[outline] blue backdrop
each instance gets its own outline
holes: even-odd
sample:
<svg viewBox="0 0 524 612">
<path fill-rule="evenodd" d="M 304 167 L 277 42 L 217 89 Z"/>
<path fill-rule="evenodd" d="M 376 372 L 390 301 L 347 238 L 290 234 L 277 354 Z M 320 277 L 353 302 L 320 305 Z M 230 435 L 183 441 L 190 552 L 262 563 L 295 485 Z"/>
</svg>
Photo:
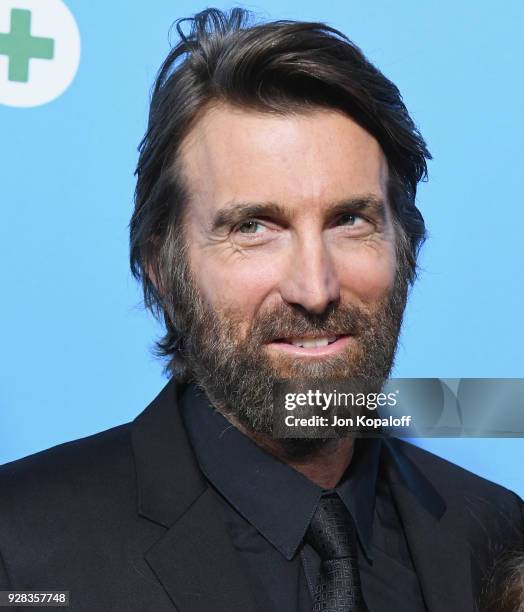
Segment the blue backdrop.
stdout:
<svg viewBox="0 0 524 612">
<path fill-rule="evenodd" d="M 81 44 L 78 70 L 71 83 L 77 51 L 73 20 L 52 18 L 61 0 L 0 0 L 0 91 L 0 129 L 0 241 L 3 265 L 0 328 L 2 352 L 0 374 L 0 463 L 131 420 L 164 385 L 161 364 L 150 354 L 152 343 L 161 331 L 140 305 L 140 293 L 128 270 L 128 224 L 131 212 L 137 146 L 146 126 L 149 87 L 169 47 L 167 30 L 174 19 L 190 15 L 206 6 L 195 1 L 109 2 L 66 1 L 78 27 Z M 429 181 L 420 188 L 418 200 L 431 234 L 421 257 L 422 275 L 411 296 L 394 375 L 406 377 L 524 377 L 522 312 L 524 303 L 523 262 L 524 210 L 522 194 L 524 89 L 522 75 L 524 2 L 509 0 L 500 5 L 488 1 L 370 2 L 366 0 L 308 4 L 294 0 L 269 0 L 249 6 L 263 18 L 322 20 L 346 32 L 399 87 L 434 156 Z M 523 439 L 432 439 L 416 443 L 524 495 Z M 42 106 L 23 102 L 23 93 L 44 69 L 54 70 L 62 58 L 62 93 Z M 34 8 L 30 34 L 36 41 L 25 82 L 22 61 L 8 72 L 9 63 L 20 50 L 11 46 L 14 8 L 20 32 Z M 61 22 L 65 33 L 55 30 Z"/>
</svg>

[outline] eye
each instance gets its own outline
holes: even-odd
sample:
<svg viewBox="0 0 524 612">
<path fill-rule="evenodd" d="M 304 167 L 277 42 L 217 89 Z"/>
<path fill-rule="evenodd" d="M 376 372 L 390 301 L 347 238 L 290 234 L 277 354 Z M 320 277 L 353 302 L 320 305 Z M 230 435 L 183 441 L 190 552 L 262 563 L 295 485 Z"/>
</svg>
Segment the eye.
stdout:
<svg viewBox="0 0 524 612">
<path fill-rule="evenodd" d="M 244 234 L 251 234 L 262 233 L 256 230 L 260 228 L 264 229 L 264 227 L 259 221 L 253 220 L 249 220 L 242 223 L 237 226 L 235 231 Z"/>
<path fill-rule="evenodd" d="M 339 217 L 338 221 L 340 225 L 348 225 L 352 226 L 356 224 L 358 220 L 363 221 L 364 219 L 358 215 L 350 213 L 345 213 Z"/>
</svg>

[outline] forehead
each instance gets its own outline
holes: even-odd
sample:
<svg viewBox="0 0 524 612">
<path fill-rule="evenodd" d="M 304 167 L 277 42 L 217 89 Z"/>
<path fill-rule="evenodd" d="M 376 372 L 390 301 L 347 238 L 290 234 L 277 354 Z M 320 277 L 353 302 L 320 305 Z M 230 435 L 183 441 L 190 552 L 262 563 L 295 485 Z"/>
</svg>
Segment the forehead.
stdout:
<svg viewBox="0 0 524 612">
<path fill-rule="evenodd" d="M 242 109 L 225 105 L 218 105 L 208 109 L 200 118 L 184 140 L 180 150 L 179 161 L 188 185 L 191 201 L 207 209 L 218 207 L 228 201 L 268 201 L 281 203 L 291 207 L 300 205 L 302 209 L 313 208 L 356 195 L 373 195 L 385 200 L 387 195 L 387 162 L 378 142 L 367 132 L 351 119 L 338 111 L 319 109 L 285 115 Z"/>
</svg>

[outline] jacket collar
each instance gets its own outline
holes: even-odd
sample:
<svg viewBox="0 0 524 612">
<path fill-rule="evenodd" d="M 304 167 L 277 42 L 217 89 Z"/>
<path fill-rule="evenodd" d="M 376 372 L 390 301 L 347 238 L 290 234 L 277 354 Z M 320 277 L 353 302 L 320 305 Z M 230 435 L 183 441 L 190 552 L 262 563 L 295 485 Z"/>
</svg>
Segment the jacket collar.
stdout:
<svg viewBox="0 0 524 612">
<path fill-rule="evenodd" d="M 198 467 L 184 429 L 177 406 L 178 396 L 184 387 L 170 380 L 160 393 L 134 421 L 132 428 L 132 442 L 136 465 L 138 496 L 138 513 L 142 516 L 167 527 L 171 526 L 207 488 L 206 482 Z"/>
</svg>

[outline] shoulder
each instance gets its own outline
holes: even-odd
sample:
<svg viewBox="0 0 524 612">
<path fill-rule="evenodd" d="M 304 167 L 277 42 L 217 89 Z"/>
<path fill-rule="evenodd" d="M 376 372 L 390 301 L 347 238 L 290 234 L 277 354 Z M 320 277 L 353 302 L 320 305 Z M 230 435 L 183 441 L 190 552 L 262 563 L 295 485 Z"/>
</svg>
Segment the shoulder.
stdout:
<svg viewBox="0 0 524 612">
<path fill-rule="evenodd" d="M 134 472 L 130 438 L 130 422 L 90 436 L 58 445 L 48 449 L 0 466 L 0 518 L 14 518 L 32 509 L 55 511 L 68 505 L 73 507 L 95 499 L 113 497 L 117 491 L 131 484 Z"/>
<path fill-rule="evenodd" d="M 411 443 L 397 439 L 391 443 L 423 471 L 431 474 L 432 479 L 445 486 L 454 488 L 480 490 L 495 496 L 499 496 L 516 495 L 508 489 L 484 478 L 464 468 Z"/>
<path fill-rule="evenodd" d="M 524 507 L 523 500 L 514 492 L 500 485 L 488 480 L 445 459 L 405 441 L 395 439 L 388 441 L 387 446 L 398 463 L 399 456 L 403 460 L 407 459 L 412 467 L 423 475 L 443 498 L 448 507 L 459 506 L 467 508 L 478 516 L 494 518 L 499 518 L 505 523 L 509 522 L 518 529 L 522 531 L 524 518 Z"/>
<path fill-rule="evenodd" d="M 130 427 L 126 424 L 81 439 L 68 442 L 4 465 L 0 467 L 0 555 L 7 569 L 3 570 L 0 561 L 0 584 L 25 585 L 41 585 L 53 583 L 58 577 L 80 575 L 82 565 L 87 579 L 102 571 L 114 571 L 113 565 L 121 560 L 119 554 L 121 541 L 132 547 L 137 531 L 136 494 L 136 478 L 130 439 Z"/>
<path fill-rule="evenodd" d="M 136 466 L 132 442 L 133 423 L 127 423 L 81 439 L 65 443 L 7 464 L 0 467 L 0 589 L 12 588 L 37 590 L 54 584 L 54 588 L 75 589 L 79 601 L 85 601 L 86 609 L 109 609 L 106 593 L 92 593 L 92 584 L 115 584 L 115 593 L 129 594 L 127 609 L 147 609 L 146 600 L 156 601 L 163 598 L 156 583 L 144 559 L 144 552 L 156 542 L 164 531 L 164 527 L 140 517 L 138 505 Z M 118 599 L 111 609 L 118 609 Z M 100 603 L 101 594 L 106 598 Z"/>
</svg>

